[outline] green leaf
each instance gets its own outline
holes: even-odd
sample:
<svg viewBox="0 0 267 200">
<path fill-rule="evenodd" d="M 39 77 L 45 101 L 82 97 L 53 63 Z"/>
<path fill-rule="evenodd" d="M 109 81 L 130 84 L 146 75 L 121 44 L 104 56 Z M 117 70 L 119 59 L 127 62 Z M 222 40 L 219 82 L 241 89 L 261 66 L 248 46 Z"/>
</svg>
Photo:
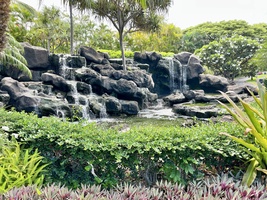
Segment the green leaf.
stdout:
<svg viewBox="0 0 267 200">
<path fill-rule="evenodd" d="M 244 175 L 242 180 L 242 184 L 248 186 L 248 187 L 252 184 L 255 179 L 257 174 L 256 172 L 256 168 L 259 164 L 259 163 L 256 159 L 252 159 L 247 169 L 245 174 Z"/>
<path fill-rule="evenodd" d="M 227 136 L 231 138 L 237 142 L 238 143 L 246 147 L 251 150 L 256 152 L 261 153 L 261 150 L 254 145 L 245 141 L 244 140 L 231 135 L 227 133 L 222 132 L 219 134 Z"/>
</svg>

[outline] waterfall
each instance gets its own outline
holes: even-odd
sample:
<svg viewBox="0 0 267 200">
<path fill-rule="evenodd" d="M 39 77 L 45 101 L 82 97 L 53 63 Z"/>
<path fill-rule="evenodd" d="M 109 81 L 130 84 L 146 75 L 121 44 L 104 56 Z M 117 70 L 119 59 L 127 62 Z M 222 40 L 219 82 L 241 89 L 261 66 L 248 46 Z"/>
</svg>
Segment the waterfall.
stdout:
<svg viewBox="0 0 267 200">
<path fill-rule="evenodd" d="M 79 94 L 77 88 L 77 82 L 75 81 L 66 81 L 70 84 L 71 88 L 71 93 L 74 100 L 74 104 L 79 106 L 81 110 L 82 117 L 85 119 L 90 120 L 90 117 L 88 112 L 89 104 L 88 98 L 84 95 Z M 80 98 L 82 98 L 83 96 L 83 103 L 80 103 Z"/>
<path fill-rule="evenodd" d="M 173 90 L 177 89 L 177 83 L 175 81 L 175 77 L 177 74 L 176 72 L 175 74 L 174 66 L 174 62 L 172 58 L 170 58 L 168 59 L 169 63 L 169 67 L 170 79 L 170 87 L 171 91 L 175 91 Z"/>
<path fill-rule="evenodd" d="M 75 79 L 74 73 L 74 69 L 72 68 L 67 65 L 67 58 L 70 56 L 68 55 L 64 55 L 60 57 L 60 66 L 59 71 L 60 77 L 61 75 L 64 79 L 73 80 Z"/>
<path fill-rule="evenodd" d="M 181 65 L 181 71 L 180 75 L 181 79 L 180 84 L 180 89 L 182 92 L 188 89 L 188 86 L 186 85 L 187 81 L 187 65 Z"/>
<path fill-rule="evenodd" d="M 103 119 L 108 117 L 108 114 L 107 114 L 105 105 L 104 104 L 101 108 L 100 112 L 99 116 L 100 114 L 100 119 Z"/>
<path fill-rule="evenodd" d="M 56 116 L 63 119 L 64 121 L 65 119 L 65 115 L 64 111 L 60 108 L 59 107 L 58 105 L 56 108 Z"/>
<path fill-rule="evenodd" d="M 185 90 L 189 87 L 186 85 L 187 81 L 187 65 L 185 65 L 181 64 L 178 60 L 171 58 L 168 59 L 169 68 L 170 86 L 170 90 L 173 92 L 178 91 L 176 90 L 183 91 Z"/>
</svg>

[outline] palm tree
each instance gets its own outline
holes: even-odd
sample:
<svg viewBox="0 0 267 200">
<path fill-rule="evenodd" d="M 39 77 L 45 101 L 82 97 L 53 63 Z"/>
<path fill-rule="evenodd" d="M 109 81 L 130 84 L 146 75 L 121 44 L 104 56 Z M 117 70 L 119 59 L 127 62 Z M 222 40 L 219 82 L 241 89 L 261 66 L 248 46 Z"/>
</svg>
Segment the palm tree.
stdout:
<svg viewBox="0 0 267 200">
<path fill-rule="evenodd" d="M 62 0 L 62 3 L 69 6 L 70 18 L 70 46 L 71 44 L 70 50 L 70 54 L 73 55 L 74 53 L 74 44 L 73 46 L 74 40 L 74 34 L 73 13 L 73 8 L 77 8 L 82 11 L 85 7 L 89 7 L 91 3 L 91 0 Z"/>
<path fill-rule="evenodd" d="M 23 56 L 22 55 L 23 49 L 19 42 L 16 41 L 7 31 L 8 21 L 9 23 L 10 6 L 11 0 L 0 0 L 0 70 L 3 68 L 12 66 L 24 72 L 30 78 L 32 77 L 31 72 L 28 68 L 27 66 L 27 62 Z"/>
<path fill-rule="evenodd" d="M 10 0 L 0 0 L 0 52 L 2 52 L 5 47 L 6 43 L 6 32 L 9 18 L 10 6 Z"/>
</svg>

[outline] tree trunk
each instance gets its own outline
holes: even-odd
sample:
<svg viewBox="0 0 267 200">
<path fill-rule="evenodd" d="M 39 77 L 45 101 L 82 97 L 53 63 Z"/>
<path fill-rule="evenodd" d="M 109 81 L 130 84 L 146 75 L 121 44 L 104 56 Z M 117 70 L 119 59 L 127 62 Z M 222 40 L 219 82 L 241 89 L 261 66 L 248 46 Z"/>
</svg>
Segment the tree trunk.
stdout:
<svg viewBox="0 0 267 200">
<path fill-rule="evenodd" d="M 72 0 L 69 1 L 70 17 L 70 54 L 73 55 L 74 55 L 73 39 L 74 35 L 73 22 L 72 6 Z"/>
<path fill-rule="evenodd" d="M 10 8 L 10 0 L 0 0 L 0 52 L 2 52 L 5 47 L 6 43 L 6 31 L 9 18 Z"/>
<path fill-rule="evenodd" d="M 119 34 L 120 50 L 121 48 L 122 58 L 123 70 L 127 71 L 125 70 L 127 70 L 126 67 L 125 53 L 124 50 L 123 35 L 122 31 L 120 31 Z"/>
</svg>

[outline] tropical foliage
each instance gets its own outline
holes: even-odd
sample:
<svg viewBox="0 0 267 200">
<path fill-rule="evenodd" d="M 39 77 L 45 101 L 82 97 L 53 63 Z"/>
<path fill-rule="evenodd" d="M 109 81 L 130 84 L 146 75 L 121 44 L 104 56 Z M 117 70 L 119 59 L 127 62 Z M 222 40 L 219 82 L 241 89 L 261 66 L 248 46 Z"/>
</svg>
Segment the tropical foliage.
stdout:
<svg viewBox="0 0 267 200">
<path fill-rule="evenodd" d="M 239 99 L 241 103 L 243 110 L 237 106 L 224 92 L 223 95 L 229 102 L 232 107 L 228 106 L 225 104 L 221 103 L 228 111 L 240 125 L 244 127 L 244 133 L 243 137 L 238 137 L 234 134 L 220 133 L 231 138 L 239 144 L 247 148 L 247 152 L 251 155 L 250 163 L 244 176 L 242 182 L 245 185 L 250 186 L 256 178 L 257 172 L 263 173 L 267 174 L 267 92 L 265 87 L 258 82 L 259 92 L 259 99 L 251 92 L 251 94 L 258 106 L 253 106 L 241 99 Z"/>
<path fill-rule="evenodd" d="M 133 123 L 129 122 L 125 123 L 111 124 L 106 124 L 86 123 L 82 121 L 78 123 L 62 122 L 57 117 L 39 118 L 33 114 L 29 114 L 0 110 L 1 125 L 9 128 L 11 132 L 17 134 L 19 139 L 25 142 L 26 147 L 37 148 L 50 164 L 47 168 L 47 172 L 45 183 L 60 183 L 72 188 L 76 188 L 83 184 L 101 184 L 103 187 L 110 188 L 121 182 L 129 182 L 138 184 L 142 182 L 148 185 L 152 185 L 158 180 L 168 180 L 182 184 L 186 184 L 191 181 L 200 179 L 206 174 L 215 174 L 219 172 L 226 172 L 229 170 L 235 173 L 243 169 L 243 163 L 248 157 L 241 147 L 226 137 L 220 137 L 217 133 L 221 131 L 234 133 L 240 137 L 242 132 L 241 126 L 233 123 L 219 123 L 215 124 L 211 123 L 206 124 L 204 123 L 189 127 L 181 127 L 177 121 L 159 120 L 152 123 L 147 123 L 142 119 Z M 129 130 L 125 131 L 124 127 L 129 127 Z M 238 169 L 233 167 L 238 165 Z"/>
<path fill-rule="evenodd" d="M 192 200 L 207 199 L 213 200 L 218 199 L 223 199 L 236 200 L 240 199 L 245 200 L 266 199 L 267 197 L 266 190 L 263 185 L 259 184 L 256 186 L 248 188 L 243 186 L 232 178 L 226 175 L 222 175 L 216 177 L 208 178 L 204 181 L 196 181 L 190 184 L 186 187 L 168 182 L 157 182 L 155 186 L 150 188 L 126 183 L 118 185 L 110 190 L 106 190 L 97 185 L 87 186 L 83 186 L 77 190 L 73 190 L 61 185 L 52 185 L 41 187 L 40 189 L 32 186 L 16 188 L 2 195 L 6 199 L 26 199 L 37 200 L 41 199 L 74 200 L 80 199 L 109 200 L 141 199 L 151 200 L 168 199 L 188 199 Z"/>
<path fill-rule="evenodd" d="M 187 51 L 193 53 L 198 49 L 199 49 L 205 45 L 207 45 L 211 42 L 218 41 L 223 38 L 228 38 L 234 36 L 241 36 L 261 42 L 266 39 L 267 28 L 267 24 L 261 23 L 263 24 L 259 24 L 249 25 L 246 21 L 240 20 L 230 20 L 228 21 L 223 21 L 214 23 L 210 22 L 203 23 L 193 27 L 188 28 L 183 31 L 183 35 L 179 47 L 179 51 Z"/>
<path fill-rule="evenodd" d="M 233 80 L 236 76 L 241 75 L 246 75 L 248 74 L 255 75 L 256 71 L 255 66 L 249 64 L 249 61 L 261 45 L 255 40 L 250 39 L 242 36 L 234 36 L 229 38 L 222 38 L 221 40 L 217 41 L 210 42 L 208 45 L 204 45 L 201 49 L 196 50 L 195 54 L 199 56 L 203 64 L 213 71 L 217 75 L 221 75 L 229 79 L 229 80 Z"/>
<path fill-rule="evenodd" d="M 42 157 L 36 149 L 33 153 L 28 148 L 24 151 L 16 141 L 13 145 L 4 146 L 0 154 L 0 193 L 6 192 L 12 189 L 12 188 L 30 185 L 42 185 L 44 178 L 44 174 L 43 176 L 44 168 L 48 165 L 42 163 Z"/>
<path fill-rule="evenodd" d="M 145 8 L 139 1 L 133 0 L 124 1 L 120 0 L 111 1 L 107 0 L 96 0 L 92 2 L 89 8 L 93 13 L 101 18 L 109 20 L 118 32 L 119 36 L 120 48 L 122 53 L 122 57 L 124 69 L 126 69 L 126 64 L 124 52 L 124 39 L 128 33 L 139 30 L 155 31 L 159 28 L 159 24 L 160 20 L 159 16 L 156 14 L 160 11 L 167 10 L 171 3 L 171 0 L 162 0 L 158 1 L 150 0 L 146 0 Z"/>
<path fill-rule="evenodd" d="M 262 72 L 265 71 L 267 71 L 267 41 L 265 41 L 261 46 L 261 47 L 254 55 L 250 61 L 249 64 L 256 66 L 257 66 L 257 69 Z"/>
<path fill-rule="evenodd" d="M 0 30 L 0 52 L 2 52 L 5 47 L 6 43 L 6 31 L 8 23 L 9 17 L 10 7 L 10 0 L 0 0 L 0 25 L 1 23 Z"/>
<path fill-rule="evenodd" d="M 28 68 L 26 59 L 22 56 L 24 50 L 20 43 L 15 40 L 15 38 L 13 38 L 13 36 L 8 33 L 6 33 L 8 41 L 5 48 L 1 53 L 0 51 L 0 72 L 3 74 L 7 75 L 12 76 L 11 74 L 7 74 L 8 68 L 15 68 L 20 71 L 25 75 L 29 77 L 30 79 L 32 76 L 31 72 Z"/>
</svg>

